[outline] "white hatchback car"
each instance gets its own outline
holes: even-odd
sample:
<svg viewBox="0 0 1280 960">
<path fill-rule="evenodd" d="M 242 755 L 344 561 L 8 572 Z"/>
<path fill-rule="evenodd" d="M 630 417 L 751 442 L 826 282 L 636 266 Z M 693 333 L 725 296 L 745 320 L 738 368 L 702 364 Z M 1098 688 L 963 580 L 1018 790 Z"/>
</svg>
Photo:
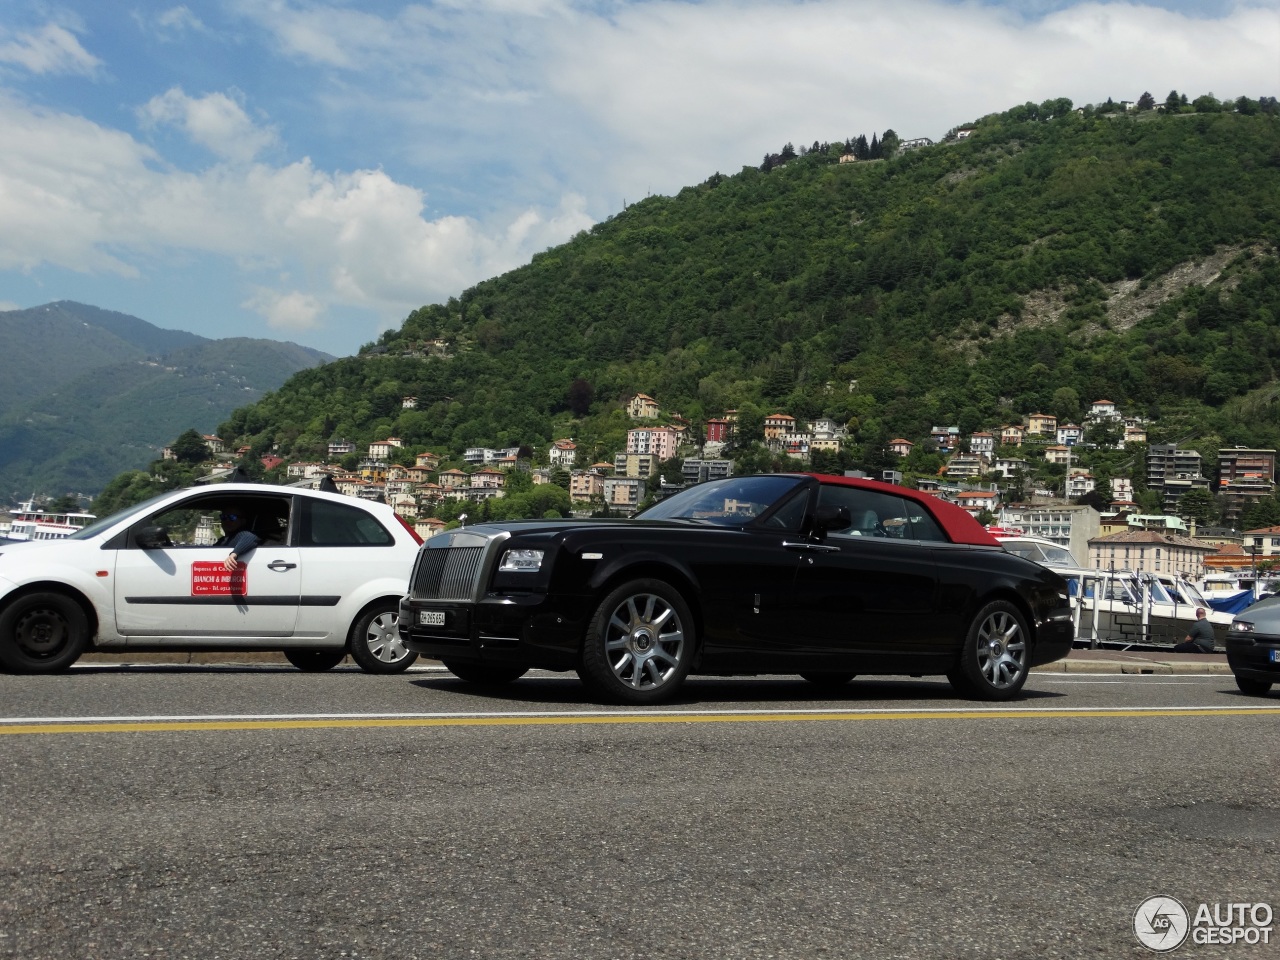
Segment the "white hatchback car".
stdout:
<svg viewBox="0 0 1280 960">
<path fill-rule="evenodd" d="M 299 669 L 316 672 L 336 666 L 348 652 L 366 672 L 391 673 L 403 670 L 417 658 L 401 644 L 397 629 L 398 611 L 421 538 L 386 505 L 335 494 L 254 484 L 224 484 L 165 493 L 93 524 L 65 539 L 0 544 L 0 666 L 16 673 L 48 673 L 68 668 L 85 651 L 126 653 L 167 650 L 277 650 Z M 261 541 L 234 573 L 225 567 L 230 548 L 222 544 L 221 516 L 239 514 Z"/>
</svg>

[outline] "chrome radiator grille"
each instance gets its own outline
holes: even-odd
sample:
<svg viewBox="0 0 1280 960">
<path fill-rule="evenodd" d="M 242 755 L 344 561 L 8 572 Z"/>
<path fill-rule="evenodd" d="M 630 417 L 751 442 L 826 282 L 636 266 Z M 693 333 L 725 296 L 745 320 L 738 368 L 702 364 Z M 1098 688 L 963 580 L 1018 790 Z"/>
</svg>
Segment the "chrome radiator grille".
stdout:
<svg viewBox="0 0 1280 960">
<path fill-rule="evenodd" d="M 422 550 L 411 586 L 411 598 L 430 600 L 471 600 L 477 590 L 483 552 L 483 546 L 428 549 Z"/>
</svg>

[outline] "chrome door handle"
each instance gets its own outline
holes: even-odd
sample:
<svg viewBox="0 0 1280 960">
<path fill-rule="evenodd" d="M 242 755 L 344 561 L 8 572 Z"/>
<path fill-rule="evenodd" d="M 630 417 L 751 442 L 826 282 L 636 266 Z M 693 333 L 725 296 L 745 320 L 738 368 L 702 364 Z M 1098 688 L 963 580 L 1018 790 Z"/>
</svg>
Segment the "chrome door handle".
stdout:
<svg viewBox="0 0 1280 960">
<path fill-rule="evenodd" d="M 269 563 L 267 569 L 277 572 L 281 572 L 295 568 L 297 564 L 291 563 L 281 560 L 276 560 Z"/>
<path fill-rule="evenodd" d="M 781 545 L 787 549 L 809 552 L 828 553 L 836 553 L 840 552 L 840 547 L 826 544 L 820 544 L 805 542 L 785 542 Z"/>
</svg>

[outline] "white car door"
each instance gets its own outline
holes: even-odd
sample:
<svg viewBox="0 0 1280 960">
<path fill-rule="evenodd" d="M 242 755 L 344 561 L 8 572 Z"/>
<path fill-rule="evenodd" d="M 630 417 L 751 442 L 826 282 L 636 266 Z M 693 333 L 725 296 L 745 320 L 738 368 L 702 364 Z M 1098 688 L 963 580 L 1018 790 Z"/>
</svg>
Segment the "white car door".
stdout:
<svg viewBox="0 0 1280 960">
<path fill-rule="evenodd" d="M 244 565 L 233 575 L 223 567 L 229 548 L 212 544 L 220 532 L 216 519 L 226 497 L 205 494 L 185 500 L 135 524 L 126 543 L 117 552 L 114 581 L 116 628 L 129 644 L 250 644 L 256 640 L 292 637 L 298 617 L 302 577 L 300 550 L 268 539 L 243 557 Z M 251 509 L 287 521 L 292 497 L 255 497 Z M 287 544 L 287 529 L 277 533 Z"/>
</svg>

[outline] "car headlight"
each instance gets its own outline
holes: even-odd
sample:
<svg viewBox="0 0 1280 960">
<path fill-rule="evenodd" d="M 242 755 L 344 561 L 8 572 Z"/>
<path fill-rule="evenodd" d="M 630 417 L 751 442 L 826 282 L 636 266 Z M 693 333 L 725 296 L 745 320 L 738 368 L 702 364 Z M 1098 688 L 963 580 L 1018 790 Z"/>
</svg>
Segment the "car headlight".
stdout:
<svg viewBox="0 0 1280 960">
<path fill-rule="evenodd" d="M 1254 632 L 1255 627 L 1253 622 L 1241 620 L 1236 620 L 1232 622 L 1230 629 L 1235 632 L 1248 633 Z"/>
<path fill-rule="evenodd" d="M 507 550 L 500 561 L 499 572 L 535 573 L 539 571 L 546 551 L 540 550 L 518 548 Z"/>
</svg>

